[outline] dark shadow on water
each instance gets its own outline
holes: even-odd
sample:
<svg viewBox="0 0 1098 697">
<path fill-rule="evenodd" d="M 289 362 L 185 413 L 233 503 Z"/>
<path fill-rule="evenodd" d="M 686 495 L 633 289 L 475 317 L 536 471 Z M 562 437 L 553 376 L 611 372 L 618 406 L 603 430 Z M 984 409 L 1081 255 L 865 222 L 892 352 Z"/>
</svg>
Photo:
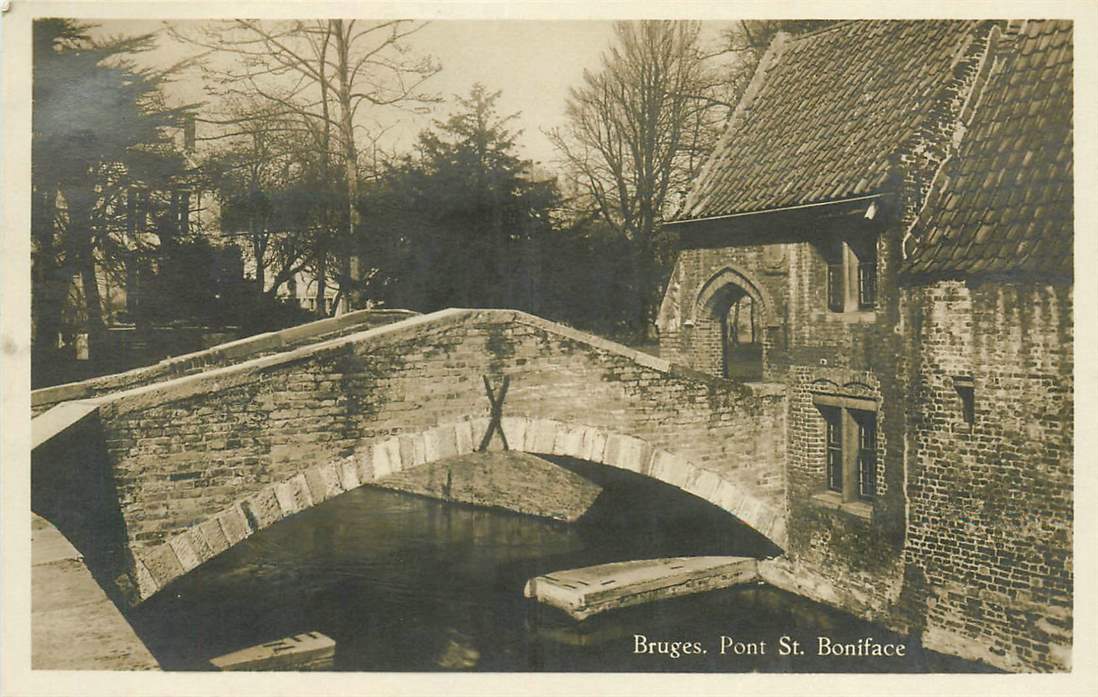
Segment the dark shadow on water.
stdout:
<svg viewBox="0 0 1098 697">
<path fill-rule="evenodd" d="M 335 669 L 403 671 L 462 670 L 491 671 L 808 671 L 974 671 L 982 667 L 910 648 L 908 658 L 884 660 L 778 656 L 776 643 L 783 634 L 809 643 L 822 634 L 839 639 L 871 635 L 877 642 L 904 641 L 888 632 L 841 613 L 764 586 L 733 589 L 623 609 L 576 623 L 557 611 L 524 599 L 522 590 L 527 578 L 557 570 L 619 560 L 706 554 L 765 556 L 775 550 L 768 541 L 705 502 L 659 483 L 575 461 L 562 463 L 605 487 L 595 505 L 577 524 L 569 525 L 493 510 L 461 506 L 369 487 L 357 489 L 263 531 L 187 575 L 130 613 L 135 627 L 166 669 L 209 670 L 209 658 L 302 631 L 319 630 L 337 641 Z M 697 641 L 709 653 L 673 658 L 664 654 L 636 653 L 637 634 L 654 641 Z M 769 652 L 753 655 L 720 655 L 721 635 L 741 641 L 766 642 Z"/>
</svg>

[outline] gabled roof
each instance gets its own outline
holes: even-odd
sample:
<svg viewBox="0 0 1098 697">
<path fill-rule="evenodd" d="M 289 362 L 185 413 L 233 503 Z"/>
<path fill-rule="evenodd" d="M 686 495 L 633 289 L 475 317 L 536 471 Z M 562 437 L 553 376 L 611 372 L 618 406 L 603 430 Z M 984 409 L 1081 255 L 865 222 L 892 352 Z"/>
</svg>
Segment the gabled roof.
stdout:
<svg viewBox="0 0 1098 697">
<path fill-rule="evenodd" d="M 771 47 L 678 218 L 682 220 L 712 217 L 836 200 L 880 191 L 888 184 L 894 158 L 911 140 L 929 114 L 928 106 L 948 86 L 956 65 L 978 36 L 979 21 L 849 21 L 795 38 L 777 38 Z"/>
<path fill-rule="evenodd" d="M 905 270 L 912 273 L 947 274 L 1026 272 L 1067 276 L 1072 275 L 1073 209 L 1073 74 L 1072 23 L 1068 21 L 1029 21 L 1020 34 L 997 52 L 997 62 L 959 150 L 938 176 L 912 234 Z"/>
</svg>

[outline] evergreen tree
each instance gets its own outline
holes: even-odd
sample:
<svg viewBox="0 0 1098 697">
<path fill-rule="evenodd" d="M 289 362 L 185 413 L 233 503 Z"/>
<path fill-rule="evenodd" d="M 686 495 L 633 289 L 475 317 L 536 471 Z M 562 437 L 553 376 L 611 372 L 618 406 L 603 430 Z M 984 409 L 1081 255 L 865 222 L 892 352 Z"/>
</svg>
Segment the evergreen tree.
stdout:
<svg viewBox="0 0 1098 697">
<path fill-rule="evenodd" d="M 422 309 L 458 306 L 520 306 L 535 310 L 540 297 L 541 240 L 552 230 L 552 211 L 558 202 L 554 181 L 536 181 L 531 174 L 532 164 L 516 155 L 515 134 L 507 126 L 517 115 L 500 115 L 495 108 L 500 92 L 491 92 L 478 83 L 467 97 L 457 99 L 459 110 L 419 136 L 417 157 L 392 170 L 384 184 L 374 187 L 370 204 L 374 217 L 391 231 L 389 252 L 373 258 L 395 261 L 403 277 L 389 282 L 399 285 L 398 301 Z"/>
<path fill-rule="evenodd" d="M 152 34 L 97 42 L 88 35 L 89 26 L 63 19 L 45 19 L 35 21 L 32 135 L 33 241 L 33 302 L 36 348 L 47 352 L 56 345 L 65 303 L 74 278 L 79 279 L 84 327 L 89 336 L 89 352 L 93 358 L 101 349 L 104 328 L 97 273 L 97 256 L 111 243 L 107 238 L 112 228 L 106 211 L 120 208 L 119 201 L 132 180 L 154 185 L 166 183 L 182 167 L 182 159 L 173 149 L 165 128 L 181 125 L 186 108 L 166 108 L 159 92 L 170 72 L 139 69 L 127 56 L 153 47 Z"/>
</svg>

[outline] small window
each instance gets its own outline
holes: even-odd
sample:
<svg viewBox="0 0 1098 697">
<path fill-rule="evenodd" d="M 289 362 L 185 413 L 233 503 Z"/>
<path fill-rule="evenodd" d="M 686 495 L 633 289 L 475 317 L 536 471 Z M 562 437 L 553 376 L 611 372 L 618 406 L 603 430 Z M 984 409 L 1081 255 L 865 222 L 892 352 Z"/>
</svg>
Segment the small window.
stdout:
<svg viewBox="0 0 1098 697">
<path fill-rule="evenodd" d="M 844 312 L 858 310 L 872 310 L 876 308 L 878 287 L 876 254 L 876 237 L 871 234 L 847 238 L 837 238 L 829 243 L 823 256 L 827 264 L 827 299 L 828 309 L 833 312 Z"/>
<path fill-rule="evenodd" d="M 828 308 L 833 312 L 843 312 L 845 309 L 845 295 L 844 268 L 841 262 L 839 263 L 828 263 Z"/>
<path fill-rule="evenodd" d="M 874 309 L 876 305 L 877 289 L 877 266 L 875 262 L 859 262 L 858 269 L 858 277 L 859 281 L 858 292 L 858 303 L 859 309 L 866 310 Z"/>
<path fill-rule="evenodd" d="M 149 206 L 148 191 L 131 187 L 127 192 L 126 226 L 128 235 L 132 236 L 146 232 Z"/>
<path fill-rule="evenodd" d="M 825 435 L 825 489 L 838 494 L 842 502 L 862 500 L 871 501 L 878 495 L 877 471 L 878 467 L 877 443 L 876 402 L 870 399 L 823 396 L 816 396 L 814 400 L 824 421 Z"/>
<path fill-rule="evenodd" d="M 975 418 L 975 389 L 974 379 L 970 376 L 958 376 L 954 378 L 954 385 L 959 397 L 961 401 L 961 411 L 964 422 L 970 426 L 974 424 Z"/>
</svg>

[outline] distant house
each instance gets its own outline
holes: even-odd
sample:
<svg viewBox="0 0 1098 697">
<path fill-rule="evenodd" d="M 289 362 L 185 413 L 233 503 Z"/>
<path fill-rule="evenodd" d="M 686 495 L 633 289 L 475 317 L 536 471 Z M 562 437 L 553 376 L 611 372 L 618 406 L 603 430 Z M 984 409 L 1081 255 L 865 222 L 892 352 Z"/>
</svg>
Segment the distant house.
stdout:
<svg viewBox="0 0 1098 697">
<path fill-rule="evenodd" d="M 219 230 L 219 213 L 216 195 L 203 180 L 195 158 L 195 121 L 191 116 L 177 134 L 177 144 L 184 159 L 184 169 L 165 181 L 147 182 L 127 176 L 126 185 L 119 195 L 108 199 L 107 217 L 120 227 L 119 247 L 112 256 L 111 263 L 99 275 L 100 295 L 103 300 L 103 317 L 108 324 L 129 323 L 140 320 L 148 302 L 146 289 L 154 275 L 158 273 L 165 246 L 176 240 L 195 234 L 216 238 Z"/>
<path fill-rule="evenodd" d="M 805 593 L 920 637 L 924 646 L 1014 670 L 1069 670 L 1072 644 L 1073 370 L 1072 26 L 1070 22 L 854 21 L 795 37 L 775 38 L 674 227 L 681 248 L 659 313 L 662 355 L 734 381 L 780 383 L 788 396 L 787 482 L 789 557 Z"/>
</svg>

